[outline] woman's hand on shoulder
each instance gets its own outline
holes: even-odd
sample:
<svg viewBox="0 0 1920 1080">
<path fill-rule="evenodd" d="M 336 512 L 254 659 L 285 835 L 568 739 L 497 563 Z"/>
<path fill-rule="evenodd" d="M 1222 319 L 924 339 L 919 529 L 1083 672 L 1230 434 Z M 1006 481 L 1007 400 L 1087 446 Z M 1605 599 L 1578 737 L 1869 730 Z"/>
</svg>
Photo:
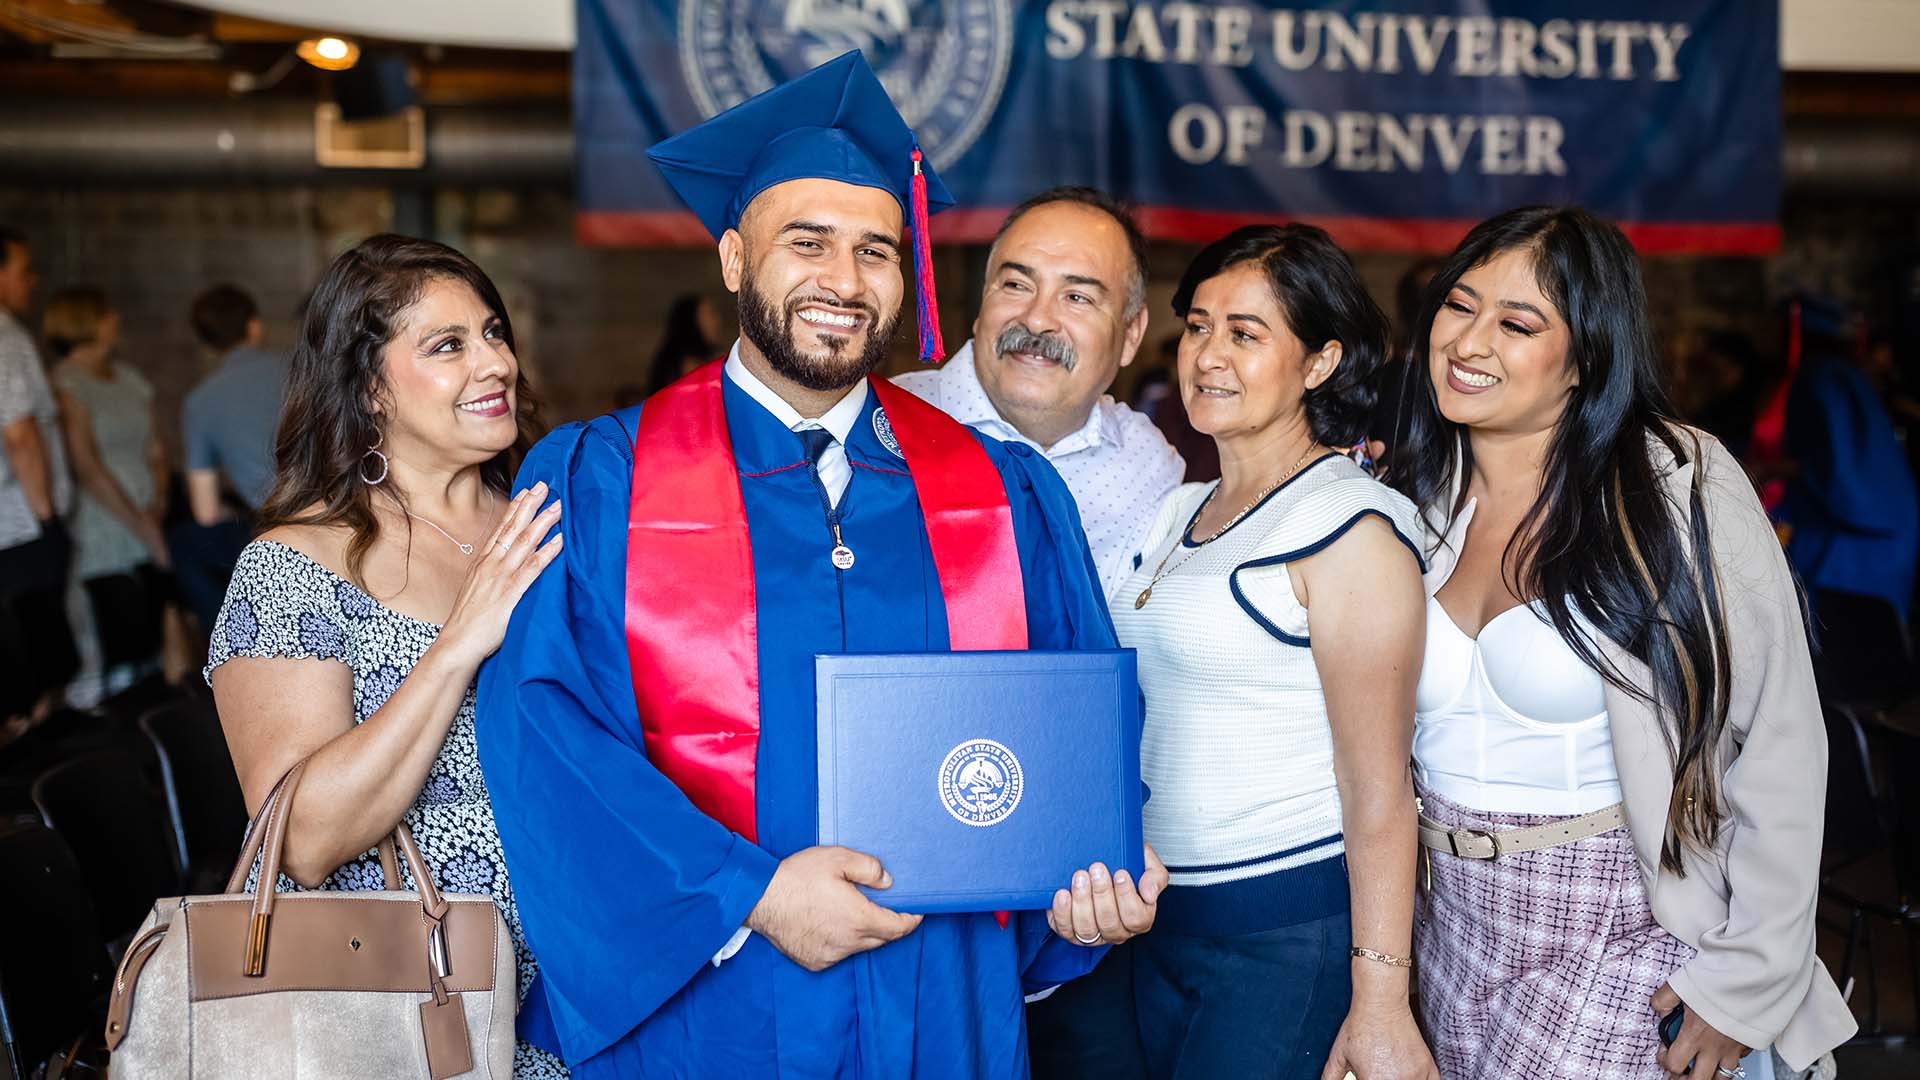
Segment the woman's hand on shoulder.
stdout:
<svg viewBox="0 0 1920 1080">
<path fill-rule="evenodd" d="M 510 503 L 498 526 L 474 555 L 474 563 L 460 591 L 438 641 L 462 661 L 476 666 L 501 645 L 514 607 L 543 570 L 559 555 L 563 540 L 557 532 L 543 544 L 541 540 L 559 523 L 562 507 L 558 499 L 543 508 L 549 489 L 543 481 L 521 492 Z"/>
<path fill-rule="evenodd" d="M 1404 999 L 1396 1006 L 1368 1007 L 1357 1002 L 1344 1021 L 1321 1074 L 1321 1080 L 1341 1080 L 1350 1075 L 1359 1080 L 1439 1080 L 1439 1071 Z"/>
</svg>

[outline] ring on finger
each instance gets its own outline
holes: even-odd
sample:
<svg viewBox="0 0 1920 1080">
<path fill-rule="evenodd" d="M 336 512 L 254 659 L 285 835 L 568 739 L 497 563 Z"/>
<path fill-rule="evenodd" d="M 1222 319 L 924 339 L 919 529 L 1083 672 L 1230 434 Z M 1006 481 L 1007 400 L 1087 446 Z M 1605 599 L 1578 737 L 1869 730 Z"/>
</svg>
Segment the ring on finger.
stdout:
<svg viewBox="0 0 1920 1080">
<path fill-rule="evenodd" d="M 1717 1067 L 1716 1071 L 1717 1075 L 1735 1080 L 1746 1080 L 1746 1074 L 1743 1066 L 1737 1065 L 1730 1069 L 1724 1066 Z"/>
<path fill-rule="evenodd" d="M 1084 946 L 1091 946 L 1099 944 L 1102 940 L 1101 934 L 1096 934 L 1090 938 L 1081 936 L 1079 932 L 1075 930 L 1073 935 L 1076 941 Z"/>
<path fill-rule="evenodd" d="M 498 549 L 502 555 L 509 554 L 513 546 L 511 542 L 503 540 L 498 545 Z"/>
</svg>

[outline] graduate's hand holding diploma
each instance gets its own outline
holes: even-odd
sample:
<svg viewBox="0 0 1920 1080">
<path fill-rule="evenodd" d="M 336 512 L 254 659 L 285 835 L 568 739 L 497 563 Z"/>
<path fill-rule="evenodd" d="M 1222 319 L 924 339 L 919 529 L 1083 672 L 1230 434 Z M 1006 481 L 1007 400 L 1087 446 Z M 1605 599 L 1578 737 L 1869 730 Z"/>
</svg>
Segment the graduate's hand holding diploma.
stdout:
<svg viewBox="0 0 1920 1080">
<path fill-rule="evenodd" d="M 870 901 L 855 886 L 886 889 L 893 880 L 876 857 L 843 847 L 809 847 L 783 859 L 766 891 L 745 922 L 748 929 L 767 938 L 785 956 L 810 971 L 822 971 L 852 955 L 880 947 L 913 932 L 923 916 L 893 912 Z"/>
<path fill-rule="evenodd" d="M 1074 873 L 1071 888 L 1057 891 L 1047 921 L 1057 935 L 1083 946 L 1116 945 L 1151 929 L 1157 913 L 1157 901 L 1168 882 L 1168 871 L 1150 844 L 1145 847 L 1145 870 L 1137 884 L 1124 869 L 1113 875 L 1102 862 Z"/>
</svg>

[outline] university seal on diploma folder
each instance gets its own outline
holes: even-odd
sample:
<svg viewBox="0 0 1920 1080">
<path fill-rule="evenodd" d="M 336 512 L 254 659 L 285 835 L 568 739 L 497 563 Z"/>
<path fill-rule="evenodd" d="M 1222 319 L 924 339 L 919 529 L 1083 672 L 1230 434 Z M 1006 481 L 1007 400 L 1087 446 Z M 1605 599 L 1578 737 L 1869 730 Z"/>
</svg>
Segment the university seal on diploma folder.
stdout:
<svg viewBox="0 0 1920 1080">
<path fill-rule="evenodd" d="M 1017 807 L 1024 792 L 1025 776 L 1018 759 L 1004 744 L 988 739 L 973 739 L 955 746 L 945 757 L 938 772 L 938 790 L 944 806 L 955 819 L 969 826 L 990 827 L 1006 819 Z"/>
</svg>

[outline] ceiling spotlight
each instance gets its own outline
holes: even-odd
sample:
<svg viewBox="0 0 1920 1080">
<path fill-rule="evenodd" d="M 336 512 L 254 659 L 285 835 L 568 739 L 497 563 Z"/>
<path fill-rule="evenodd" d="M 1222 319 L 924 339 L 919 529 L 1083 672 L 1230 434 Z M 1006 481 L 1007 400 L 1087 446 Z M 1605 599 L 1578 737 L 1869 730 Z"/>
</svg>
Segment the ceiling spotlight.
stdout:
<svg viewBox="0 0 1920 1080">
<path fill-rule="evenodd" d="M 299 57 L 315 67 L 329 71 L 339 71 L 351 68 L 357 63 L 360 55 L 360 46 L 349 40 L 332 35 L 302 40 L 295 49 Z"/>
</svg>

